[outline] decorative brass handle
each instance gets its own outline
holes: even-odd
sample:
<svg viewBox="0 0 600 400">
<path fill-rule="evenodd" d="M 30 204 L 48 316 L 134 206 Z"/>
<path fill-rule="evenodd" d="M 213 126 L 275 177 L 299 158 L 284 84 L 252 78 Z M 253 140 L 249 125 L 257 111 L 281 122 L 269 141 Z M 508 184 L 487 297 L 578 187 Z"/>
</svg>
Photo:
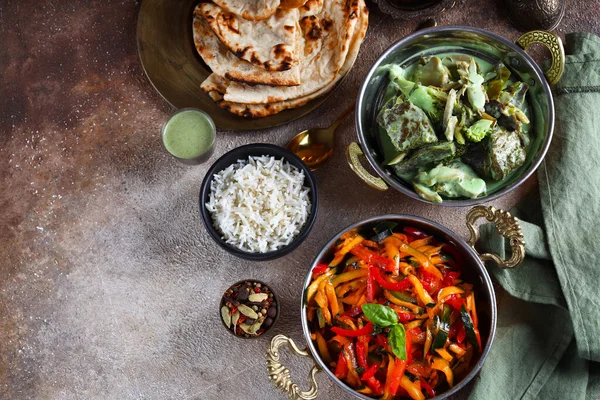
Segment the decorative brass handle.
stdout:
<svg viewBox="0 0 600 400">
<path fill-rule="evenodd" d="M 384 191 L 388 189 L 388 186 L 382 178 L 374 176 L 367 171 L 362 165 L 359 158 L 360 156 L 365 155 L 360 147 L 356 142 L 353 142 L 347 147 L 346 152 L 347 160 L 350 167 L 356 174 L 360 178 L 367 184 L 373 188 L 377 190 Z"/>
<path fill-rule="evenodd" d="M 471 235 L 468 243 L 476 252 L 483 261 L 493 261 L 497 263 L 500 268 L 513 268 L 521 264 L 525 256 L 525 242 L 518 220 L 508 212 L 502 210 L 498 210 L 490 206 L 475 206 L 467 213 L 467 226 Z M 480 218 L 485 218 L 490 222 L 495 223 L 497 231 L 505 238 L 509 240 L 512 254 L 510 259 L 504 260 L 494 254 L 487 253 L 483 254 L 479 254 L 475 248 L 475 245 L 479 238 L 479 232 L 474 225 L 475 221 Z"/>
<path fill-rule="evenodd" d="M 280 363 L 279 349 L 283 344 L 288 344 L 289 349 L 299 356 L 308 357 L 312 358 L 311 354 L 306 350 L 299 349 L 292 339 L 282 334 L 273 337 L 271 341 L 266 355 L 267 359 L 267 366 L 269 377 L 273 384 L 283 392 L 287 394 L 290 400 L 302 399 L 303 400 L 311 400 L 316 398 L 318 391 L 318 385 L 315 378 L 316 373 L 320 372 L 320 368 L 316 365 L 312 368 L 310 373 L 311 387 L 309 391 L 301 392 L 297 385 L 291 379 L 290 373 L 289 369 Z"/>
<path fill-rule="evenodd" d="M 538 30 L 537 30 L 524 33 L 516 42 L 519 46 L 525 50 L 529 48 L 531 44 L 538 43 L 544 45 L 550 50 L 552 59 L 552 66 L 544 73 L 550 85 L 554 85 L 558 83 L 564 72 L 565 60 L 565 53 L 561 38 L 553 32 Z"/>
</svg>

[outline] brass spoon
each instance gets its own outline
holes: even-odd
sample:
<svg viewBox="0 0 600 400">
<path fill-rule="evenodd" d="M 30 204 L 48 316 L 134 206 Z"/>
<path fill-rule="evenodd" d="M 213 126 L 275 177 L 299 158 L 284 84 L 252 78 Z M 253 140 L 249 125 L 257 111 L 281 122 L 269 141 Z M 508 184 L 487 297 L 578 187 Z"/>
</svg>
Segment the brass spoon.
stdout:
<svg viewBox="0 0 600 400">
<path fill-rule="evenodd" d="M 299 133 L 287 144 L 287 149 L 301 158 L 308 167 L 313 171 L 319 167 L 333 155 L 334 145 L 334 137 L 336 129 L 354 109 L 356 103 L 354 102 L 351 106 L 347 108 L 337 120 L 329 128 L 312 128 Z"/>
</svg>

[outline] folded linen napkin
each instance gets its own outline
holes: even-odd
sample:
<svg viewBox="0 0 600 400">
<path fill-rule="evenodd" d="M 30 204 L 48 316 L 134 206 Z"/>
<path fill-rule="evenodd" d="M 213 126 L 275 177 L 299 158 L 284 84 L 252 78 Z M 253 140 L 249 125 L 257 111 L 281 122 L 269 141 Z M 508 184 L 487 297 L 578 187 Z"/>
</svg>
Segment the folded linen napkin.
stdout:
<svg viewBox="0 0 600 400">
<path fill-rule="evenodd" d="M 526 259 L 518 269 L 501 270 L 493 266 L 487 267 L 507 293 L 499 302 L 497 334 L 490 354 L 476 382 L 470 398 L 491 400 L 500 399 L 542 399 L 547 400 L 600 399 L 600 245 L 600 101 L 600 36 L 584 33 L 574 33 L 566 36 L 566 61 L 565 72 L 555 91 L 556 126 L 552 145 L 538 172 L 540 200 L 526 200 L 514 212 L 521 220 L 526 242 Z M 505 255 L 506 244 L 490 223 L 480 227 L 483 248 Z"/>
</svg>

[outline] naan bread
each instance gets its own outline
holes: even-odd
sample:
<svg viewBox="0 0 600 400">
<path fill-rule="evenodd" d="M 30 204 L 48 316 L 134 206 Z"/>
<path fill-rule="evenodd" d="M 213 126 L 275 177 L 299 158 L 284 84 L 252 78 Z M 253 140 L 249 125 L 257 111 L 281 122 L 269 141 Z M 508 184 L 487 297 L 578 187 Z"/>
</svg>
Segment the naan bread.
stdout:
<svg viewBox="0 0 600 400">
<path fill-rule="evenodd" d="M 248 20 L 256 21 L 268 18 L 275 13 L 280 4 L 280 0 L 213 0 L 216 4 L 227 11 L 240 16 Z"/>
<path fill-rule="evenodd" d="M 281 0 L 281 2 L 279 8 L 285 10 L 287 10 L 301 7 L 305 4 L 307 0 Z"/>
<path fill-rule="evenodd" d="M 193 36 L 195 45 L 198 52 L 212 72 L 231 80 L 256 84 L 284 86 L 291 86 L 300 84 L 300 71 L 297 65 L 286 71 L 276 72 L 271 72 L 253 65 L 246 61 L 238 59 L 216 36 L 204 18 L 201 8 L 202 3 L 194 9 L 193 32 Z"/>
<path fill-rule="evenodd" d="M 226 11 L 212 3 L 204 3 L 199 5 L 204 17 L 220 41 L 239 58 L 268 71 L 281 71 L 288 70 L 298 64 L 298 41 L 302 40 L 298 22 L 299 18 L 299 10 L 295 8 L 290 10 L 279 10 L 269 18 L 256 22 L 246 20 Z"/>
<path fill-rule="evenodd" d="M 291 87 L 276 87 L 261 85 L 249 85 L 237 82 L 231 82 L 224 95 L 224 100 L 235 103 L 258 104 L 275 103 L 307 96 L 330 84 L 335 78 L 346 59 L 360 12 L 358 0 L 331 0 L 324 3 L 322 10 L 318 15 L 304 17 L 300 22 L 304 35 L 305 45 L 305 56 L 300 60 L 299 67 L 301 72 L 299 85 Z M 308 48 L 310 53 L 306 54 Z"/>
<path fill-rule="evenodd" d="M 323 4 L 324 0 L 308 0 L 304 5 L 299 8 L 300 16 L 300 18 L 303 18 L 307 16 L 316 15 L 320 13 L 323 7 Z"/>
<path fill-rule="evenodd" d="M 319 90 L 309 95 L 295 99 L 272 103 L 262 104 L 247 104 L 224 101 L 223 96 L 231 82 L 213 73 L 201 85 L 202 89 L 220 106 L 232 113 L 243 117 L 254 118 L 264 117 L 275 114 L 287 109 L 300 107 L 312 100 L 327 93 L 335 87 L 343 77 L 348 73 L 355 61 L 368 27 L 368 12 L 363 0 L 359 0 L 359 21 L 354 33 L 346 59 L 334 80 Z"/>
</svg>

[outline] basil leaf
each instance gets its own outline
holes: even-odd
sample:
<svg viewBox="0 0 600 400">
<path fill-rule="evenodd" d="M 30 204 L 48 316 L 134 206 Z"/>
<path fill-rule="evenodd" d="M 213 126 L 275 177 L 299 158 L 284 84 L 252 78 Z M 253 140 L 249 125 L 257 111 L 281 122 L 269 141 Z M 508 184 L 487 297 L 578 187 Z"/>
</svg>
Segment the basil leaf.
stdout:
<svg viewBox="0 0 600 400">
<path fill-rule="evenodd" d="M 362 310 L 366 318 L 374 324 L 383 327 L 388 327 L 394 325 L 398 323 L 398 316 L 396 312 L 392 309 L 388 307 L 378 304 L 362 304 Z"/>
<path fill-rule="evenodd" d="M 407 360 L 406 345 L 406 335 L 404 326 L 401 324 L 397 324 L 392 327 L 389 332 L 388 341 L 392 351 L 399 359 L 403 360 Z"/>
</svg>

